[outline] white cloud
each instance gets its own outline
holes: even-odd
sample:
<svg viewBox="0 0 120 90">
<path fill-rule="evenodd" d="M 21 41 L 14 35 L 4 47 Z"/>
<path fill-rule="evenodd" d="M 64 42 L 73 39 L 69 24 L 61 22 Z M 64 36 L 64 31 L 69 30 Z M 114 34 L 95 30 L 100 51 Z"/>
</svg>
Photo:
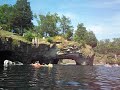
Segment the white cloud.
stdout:
<svg viewBox="0 0 120 90">
<path fill-rule="evenodd" d="M 70 12 L 58 12 L 58 16 L 59 14 L 61 18 L 62 14 L 63 15 L 70 19 L 71 21 L 71 23 L 74 27 L 75 29 L 77 25 L 80 21 L 80 19 L 78 15 L 74 13 Z"/>
<path fill-rule="evenodd" d="M 82 23 L 80 22 L 84 23 L 84 24 L 87 29 L 88 30 L 89 30 L 93 31 L 98 39 L 98 40 L 107 38 L 111 38 L 110 39 L 114 37 L 118 37 L 120 33 L 120 13 L 116 13 L 112 16 L 106 17 L 108 18 L 102 18 L 104 19 L 100 21 L 102 22 L 96 22 L 92 21 L 92 23 L 88 22 L 90 23 L 85 22 L 87 23 L 81 21 L 81 19 L 77 14 L 69 12 L 62 12 L 64 13 L 60 12 L 58 13 L 60 16 L 65 15 L 65 16 L 70 18 L 72 22 L 73 27 L 74 25 L 74 30 L 78 29 L 77 28 L 78 23 Z"/>
<path fill-rule="evenodd" d="M 65 16 L 71 19 L 76 19 L 76 15 L 72 13 L 64 13 Z"/>
<path fill-rule="evenodd" d="M 88 6 L 95 8 L 112 8 L 118 5 L 120 5 L 120 0 L 98 0 L 100 1 L 97 0 L 90 3 L 92 4 L 88 5 Z"/>
<path fill-rule="evenodd" d="M 94 32 L 98 40 L 105 39 L 111 39 L 116 37 L 120 37 L 120 29 L 119 31 L 120 27 L 115 28 L 111 26 L 105 26 L 101 24 L 102 25 L 98 24 L 100 25 L 93 25 L 87 26 L 87 30 L 90 30 Z"/>
<path fill-rule="evenodd" d="M 96 21 L 86 22 L 88 21 L 84 19 L 82 20 L 77 14 L 69 12 L 65 12 L 61 13 L 57 13 L 62 16 L 62 14 L 70 18 L 72 22 L 73 27 L 74 25 L 74 30 L 78 29 L 77 28 L 78 23 L 82 23 L 80 22 L 84 23 L 84 24 L 87 29 L 88 30 L 89 30 L 93 31 L 98 39 L 98 40 L 107 38 L 111 38 L 109 39 L 116 37 L 120 37 L 120 13 L 113 13 L 113 15 L 111 16 L 107 16 L 109 17 L 104 18 L 101 20 L 94 22 Z"/>
<path fill-rule="evenodd" d="M 92 26 L 87 26 L 87 30 L 93 31 L 96 35 L 99 34 L 103 34 L 104 30 L 105 31 L 103 27 L 99 25 L 90 25 Z"/>
<path fill-rule="evenodd" d="M 87 27 L 87 30 L 92 30 L 95 34 L 98 39 L 103 39 L 108 38 L 112 39 L 110 38 L 120 37 L 120 13 L 116 12 L 118 13 L 113 13 L 113 15 L 112 16 L 108 16 L 108 17 L 102 19 L 101 22 L 97 22 L 96 21 L 97 25 L 93 24 L 89 24 L 85 27 Z"/>
<path fill-rule="evenodd" d="M 72 20 L 77 19 L 77 15 L 73 13 L 69 12 L 58 12 L 58 15 L 62 16 L 63 15 L 71 19 Z"/>
</svg>

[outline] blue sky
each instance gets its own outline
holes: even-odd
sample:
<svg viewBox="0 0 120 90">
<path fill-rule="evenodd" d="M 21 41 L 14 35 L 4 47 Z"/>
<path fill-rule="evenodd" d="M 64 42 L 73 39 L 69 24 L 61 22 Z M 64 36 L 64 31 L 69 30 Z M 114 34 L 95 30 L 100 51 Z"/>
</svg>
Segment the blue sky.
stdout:
<svg viewBox="0 0 120 90">
<path fill-rule="evenodd" d="M 33 13 L 40 14 L 46 14 L 48 12 L 55 13 L 55 12 L 59 14 L 60 17 L 62 14 L 70 18 L 75 29 L 78 23 L 84 23 L 84 24 L 87 28 L 87 30 L 92 30 L 95 34 L 98 40 L 104 39 L 108 39 L 116 38 L 120 37 L 120 0 L 29 0 L 31 5 L 31 10 L 32 8 Z M 15 4 L 16 0 L 0 0 L 0 5 L 5 4 Z M 35 25 L 37 24 L 34 19 L 33 21 Z"/>
</svg>

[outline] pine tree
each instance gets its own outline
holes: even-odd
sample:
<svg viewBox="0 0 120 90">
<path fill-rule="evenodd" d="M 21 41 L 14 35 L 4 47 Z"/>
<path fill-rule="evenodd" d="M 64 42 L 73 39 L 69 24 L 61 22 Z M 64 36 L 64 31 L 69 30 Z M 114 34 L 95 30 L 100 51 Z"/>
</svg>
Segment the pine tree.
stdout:
<svg viewBox="0 0 120 90">
<path fill-rule="evenodd" d="M 87 43 L 85 41 L 87 37 L 87 33 L 86 26 L 85 28 L 83 23 L 80 24 L 78 24 L 77 29 L 75 32 L 74 36 L 74 40 L 80 43 L 84 43 L 82 42 Z"/>
<path fill-rule="evenodd" d="M 73 26 L 71 26 L 71 20 L 65 16 L 63 15 L 61 19 L 60 20 L 60 27 L 62 34 L 63 37 L 67 39 L 70 39 L 72 37 L 73 33 Z"/>
<path fill-rule="evenodd" d="M 33 24 L 31 20 L 33 19 L 32 11 L 31 10 L 30 3 L 26 0 L 17 0 L 16 4 L 14 6 L 14 15 L 13 24 L 14 28 L 18 28 L 20 31 L 18 32 L 22 35 L 24 33 L 24 29 L 28 29 L 33 27 Z"/>
</svg>

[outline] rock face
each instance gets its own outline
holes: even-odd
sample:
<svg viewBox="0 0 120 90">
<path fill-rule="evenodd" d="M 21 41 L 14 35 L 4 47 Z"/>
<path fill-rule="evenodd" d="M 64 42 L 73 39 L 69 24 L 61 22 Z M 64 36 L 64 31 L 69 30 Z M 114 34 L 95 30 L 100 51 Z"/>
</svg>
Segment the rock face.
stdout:
<svg viewBox="0 0 120 90">
<path fill-rule="evenodd" d="M 39 61 L 41 65 L 42 64 L 45 64 L 54 63 L 54 59 L 56 59 L 57 53 L 57 49 L 54 43 L 50 48 L 50 45 L 42 44 L 40 44 L 39 47 L 37 47 L 35 51 L 34 50 L 34 54 L 32 51 L 32 57 L 29 58 L 29 59 L 33 64 L 35 61 Z"/>
<path fill-rule="evenodd" d="M 95 53 L 92 47 L 88 45 L 83 46 L 85 47 L 81 47 L 81 54 L 82 52 L 84 59 L 85 57 L 85 61 L 87 62 L 87 65 L 93 65 L 93 64 Z"/>
<path fill-rule="evenodd" d="M 6 38 L 0 37 L 0 63 L 3 64 L 4 60 L 19 61 L 25 64 L 35 63 L 33 62 L 38 61 L 42 64 L 54 63 L 53 62 L 53 61 L 56 57 L 57 54 L 55 53 L 57 53 L 56 48 L 54 44 L 50 47 L 50 45 L 45 44 L 41 44 L 38 46 L 32 44 L 28 44 L 24 42 L 20 41 L 13 40 L 12 38 L 4 37 Z"/>
<path fill-rule="evenodd" d="M 75 51 L 73 47 L 71 50 L 70 49 L 66 49 L 65 53 L 63 53 L 59 55 L 58 56 L 59 59 L 70 59 L 75 60 L 77 66 L 78 65 L 93 65 L 94 56 L 95 54 L 92 48 L 93 47 L 91 47 L 87 45 L 84 46 L 86 47 L 81 47 L 81 49 L 79 48 L 76 49 L 75 47 Z M 66 51 L 70 51 L 69 52 L 66 53 Z"/>
<path fill-rule="evenodd" d="M 79 53 L 81 52 L 75 52 L 74 50 L 74 53 L 67 53 L 67 54 L 65 53 L 61 55 L 58 55 L 57 52 L 58 51 L 56 45 L 57 44 L 52 44 L 51 46 L 46 44 L 41 44 L 36 46 L 36 45 L 26 43 L 21 41 L 13 40 L 13 39 L 9 37 L 8 39 L 8 37 L 2 38 L 4 37 L 0 37 L 0 64 L 3 65 L 4 61 L 4 60 L 17 61 L 22 62 L 24 64 L 30 64 L 35 62 L 38 61 L 41 63 L 39 64 L 50 64 L 48 63 L 57 64 L 60 58 L 61 59 L 71 59 L 75 60 L 76 64 L 79 65 L 93 65 L 94 54 L 91 49 L 93 49 L 87 46 L 86 47 L 85 48 L 81 49 L 83 54 Z M 88 50 L 86 54 L 86 48 L 87 47 Z M 67 52 L 69 52 L 68 50 Z"/>
</svg>

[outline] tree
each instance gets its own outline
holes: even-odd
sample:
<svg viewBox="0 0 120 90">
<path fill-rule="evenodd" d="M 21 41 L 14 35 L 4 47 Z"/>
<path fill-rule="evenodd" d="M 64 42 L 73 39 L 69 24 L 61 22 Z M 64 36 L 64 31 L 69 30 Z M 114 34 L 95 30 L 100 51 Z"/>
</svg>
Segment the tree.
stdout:
<svg viewBox="0 0 120 90">
<path fill-rule="evenodd" d="M 97 39 L 94 33 L 92 32 L 94 31 L 89 31 L 87 36 L 88 36 L 86 39 L 86 43 L 91 46 L 94 47 L 98 46 L 97 45 Z"/>
<path fill-rule="evenodd" d="M 64 39 L 70 40 L 71 40 L 71 39 L 73 35 L 73 27 L 70 27 L 66 32 L 64 37 L 66 38 Z"/>
<path fill-rule="evenodd" d="M 49 12 L 46 16 L 47 22 L 46 23 L 48 27 L 48 30 L 47 31 L 50 37 L 56 36 L 58 33 L 57 22 L 58 24 L 59 18 L 57 13 L 51 14 Z"/>
<path fill-rule="evenodd" d="M 78 42 L 83 44 L 87 44 L 93 47 L 96 47 L 97 45 L 97 39 L 94 33 L 91 31 L 88 32 L 86 29 L 86 26 L 85 28 L 83 23 L 80 24 L 78 24 L 77 29 L 75 32 L 74 36 L 74 40 Z"/>
<path fill-rule="evenodd" d="M 70 19 L 63 15 L 61 19 L 60 20 L 60 27 L 62 34 L 63 37 L 67 39 L 71 39 L 70 38 L 73 34 L 73 26 L 70 25 L 71 23 Z"/>
<path fill-rule="evenodd" d="M 9 4 L 5 4 L 1 6 L 0 7 L 0 27 L 1 25 L 4 30 L 8 30 L 8 31 L 12 28 L 11 24 L 12 26 L 12 22 L 11 22 L 13 15 L 14 11 L 13 13 L 13 6 L 7 5 Z"/>
<path fill-rule="evenodd" d="M 111 53 L 116 54 L 120 54 L 120 38 L 114 38 L 113 41 L 111 41 L 108 39 L 98 41 L 98 44 L 96 48 L 95 47 L 96 52 L 102 53 L 103 54 L 107 54 Z"/>
<path fill-rule="evenodd" d="M 44 21 L 44 15 L 39 15 L 39 17 L 35 14 L 34 13 L 34 18 L 35 18 L 38 24 L 37 26 L 34 26 L 34 29 L 36 33 L 37 33 L 39 37 L 44 37 L 44 31 L 42 31 L 41 26 L 41 19 Z M 40 17 L 41 17 L 42 18 L 40 18 Z"/>
<path fill-rule="evenodd" d="M 13 26 L 15 28 L 19 28 L 20 30 L 20 34 L 22 35 L 24 31 L 24 29 L 28 29 L 33 27 L 33 24 L 31 20 L 33 19 L 32 10 L 31 12 L 30 3 L 26 0 L 17 0 L 16 4 L 14 6 L 15 10 L 14 11 Z"/>
<path fill-rule="evenodd" d="M 87 37 L 87 33 L 86 26 L 85 28 L 83 23 L 80 24 L 78 24 L 77 29 L 75 32 L 74 36 L 74 40 L 80 43 L 86 43 L 86 41 L 85 41 L 88 36 Z"/>
<path fill-rule="evenodd" d="M 34 39 L 35 37 L 32 31 L 28 31 L 26 32 L 24 37 L 27 39 L 25 40 L 32 41 L 33 37 Z"/>
<path fill-rule="evenodd" d="M 52 37 L 58 35 L 59 30 L 57 26 L 57 24 L 59 21 L 59 15 L 58 17 L 57 13 L 52 14 L 48 13 L 45 15 L 39 15 L 39 20 L 37 20 L 38 22 L 39 28 L 40 26 L 40 31 L 39 31 L 42 35 L 43 36 L 47 37 L 48 36 Z"/>
</svg>

